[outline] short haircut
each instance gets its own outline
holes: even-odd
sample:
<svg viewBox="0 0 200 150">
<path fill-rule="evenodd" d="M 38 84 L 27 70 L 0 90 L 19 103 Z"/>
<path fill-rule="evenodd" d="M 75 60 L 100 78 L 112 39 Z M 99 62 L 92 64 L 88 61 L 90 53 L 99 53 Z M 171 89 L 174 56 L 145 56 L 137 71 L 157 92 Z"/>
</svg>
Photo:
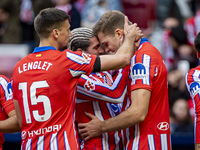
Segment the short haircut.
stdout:
<svg viewBox="0 0 200 150">
<path fill-rule="evenodd" d="M 200 52 L 200 31 L 195 38 L 194 45 L 195 45 L 195 49 L 199 52 Z"/>
<path fill-rule="evenodd" d="M 93 28 L 93 32 L 96 37 L 101 31 L 104 35 L 114 35 L 115 31 L 117 28 L 122 29 L 124 29 L 124 19 L 125 15 L 119 11 L 113 10 L 114 11 L 109 11 L 102 15 L 98 21 Z"/>
<path fill-rule="evenodd" d="M 90 44 L 90 40 L 93 36 L 94 38 L 94 35 L 92 31 L 93 30 L 88 28 L 82 27 L 81 28 L 77 28 L 71 31 L 72 35 L 69 39 L 68 45 L 68 49 L 72 50 L 73 51 L 77 51 L 78 48 L 83 49 L 81 50 L 87 51 L 89 46 L 90 46 L 91 42 Z"/>
<path fill-rule="evenodd" d="M 50 34 L 55 28 L 60 29 L 60 28 L 64 22 L 70 18 L 70 16 L 64 11 L 54 8 L 47 8 L 42 10 L 41 10 L 39 14 L 35 17 L 34 23 L 34 27 L 40 38 L 48 38 Z"/>
</svg>

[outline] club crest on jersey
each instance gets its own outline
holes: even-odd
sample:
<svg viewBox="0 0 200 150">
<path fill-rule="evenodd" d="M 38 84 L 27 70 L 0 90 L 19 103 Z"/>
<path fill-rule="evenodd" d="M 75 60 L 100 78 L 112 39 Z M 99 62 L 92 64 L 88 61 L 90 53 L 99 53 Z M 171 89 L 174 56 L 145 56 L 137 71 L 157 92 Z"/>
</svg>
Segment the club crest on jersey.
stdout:
<svg viewBox="0 0 200 150">
<path fill-rule="evenodd" d="M 93 83 L 89 80 L 88 79 L 84 85 L 84 88 L 89 91 L 91 91 L 95 89 L 95 87 L 94 83 Z"/>
<path fill-rule="evenodd" d="M 110 104 L 112 103 L 109 104 L 111 109 L 115 114 L 118 113 L 119 113 L 119 108 L 117 104 Z"/>
<path fill-rule="evenodd" d="M 200 84 L 197 82 L 193 82 L 192 84 L 191 82 L 190 88 L 190 92 L 192 97 L 194 98 L 195 95 L 199 93 L 200 93 Z"/>
</svg>

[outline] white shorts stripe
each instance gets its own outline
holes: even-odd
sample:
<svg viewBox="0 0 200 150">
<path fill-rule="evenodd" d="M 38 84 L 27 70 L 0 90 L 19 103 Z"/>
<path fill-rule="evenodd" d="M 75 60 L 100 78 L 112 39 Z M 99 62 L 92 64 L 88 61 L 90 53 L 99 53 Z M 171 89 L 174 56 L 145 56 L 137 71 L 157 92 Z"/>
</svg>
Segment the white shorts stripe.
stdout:
<svg viewBox="0 0 200 150">
<path fill-rule="evenodd" d="M 64 132 L 64 136 L 65 148 L 67 150 L 71 150 L 69 145 L 68 138 L 65 130 Z"/>
<path fill-rule="evenodd" d="M 27 150 L 31 150 L 31 143 L 32 139 L 28 139 L 26 145 L 25 149 Z"/>
<path fill-rule="evenodd" d="M 40 136 L 38 139 L 37 146 L 37 150 L 44 150 L 44 136 Z"/>
<path fill-rule="evenodd" d="M 167 134 L 160 134 L 161 142 L 161 150 L 168 150 L 167 139 Z"/>
<path fill-rule="evenodd" d="M 155 146 L 154 137 L 153 135 L 148 135 L 148 138 L 149 150 L 155 150 Z"/>
<path fill-rule="evenodd" d="M 57 137 L 57 133 L 53 134 L 52 134 L 50 142 L 50 150 L 58 150 Z"/>
</svg>

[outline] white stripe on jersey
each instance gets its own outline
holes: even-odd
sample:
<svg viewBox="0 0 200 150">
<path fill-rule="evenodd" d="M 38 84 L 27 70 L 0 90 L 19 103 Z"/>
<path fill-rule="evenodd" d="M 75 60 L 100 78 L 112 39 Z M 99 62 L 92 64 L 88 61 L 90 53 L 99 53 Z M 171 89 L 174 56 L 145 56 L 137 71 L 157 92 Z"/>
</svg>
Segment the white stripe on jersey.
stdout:
<svg viewBox="0 0 200 150">
<path fill-rule="evenodd" d="M 67 150 L 71 150 L 69 145 L 68 138 L 65 130 L 64 132 L 64 136 L 65 148 Z"/>
<path fill-rule="evenodd" d="M 160 134 L 161 142 L 161 150 L 168 150 L 167 138 L 167 134 Z"/>
<path fill-rule="evenodd" d="M 50 150 L 58 150 L 57 137 L 57 133 L 53 134 L 52 134 L 50 142 Z"/>
<path fill-rule="evenodd" d="M 147 80 L 143 79 L 143 84 L 151 85 L 150 84 L 150 67 L 151 57 L 148 55 L 144 54 L 143 57 L 143 65 L 145 66 L 146 70 L 146 75 L 147 79 L 145 79 Z"/>
<path fill-rule="evenodd" d="M 116 144 L 115 149 L 116 150 L 120 149 L 119 148 L 119 143 L 120 139 L 119 134 L 120 131 L 115 131 L 114 136 L 115 146 Z M 112 118 L 116 116 L 116 114 L 112 111 L 110 107 L 110 103 L 106 103 L 107 108 L 111 117 Z"/>
<path fill-rule="evenodd" d="M 25 147 L 25 150 L 31 150 L 31 143 L 32 139 L 28 139 Z"/>
<path fill-rule="evenodd" d="M 194 98 L 196 94 L 195 93 L 197 92 L 191 93 L 190 88 L 190 86 L 187 80 L 188 76 L 188 74 L 187 72 L 185 79 L 187 88 L 192 98 L 193 105 L 195 110 L 193 111 L 195 112 L 194 119 L 194 133 L 196 133 L 197 118 L 196 109 L 196 104 Z M 199 82 L 200 71 L 196 70 L 195 70 L 192 76 L 193 77 L 193 81 L 195 82 Z M 194 140 L 196 144 L 196 134 L 194 134 Z M 198 94 L 200 98 L 200 93 L 198 93 Z"/>
<path fill-rule="evenodd" d="M 134 139 L 133 143 L 132 150 L 138 150 L 139 148 L 139 143 L 140 133 L 139 126 L 137 123 L 135 126 L 135 132 Z"/>
<path fill-rule="evenodd" d="M 37 150 L 44 150 L 44 134 L 43 136 L 39 136 L 37 144 Z"/>
<path fill-rule="evenodd" d="M 69 69 L 70 72 L 73 77 L 82 76 L 80 75 L 87 73 L 84 71 L 82 71 Z"/>
<path fill-rule="evenodd" d="M 103 116 L 101 112 L 102 112 L 99 105 L 99 102 L 95 101 L 92 102 L 92 103 L 94 111 L 94 115 L 97 116 L 102 122 L 104 120 Z M 108 141 L 109 137 L 108 133 L 103 133 L 102 136 L 102 148 L 106 150 L 109 150 L 109 142 Z"/>
<path fill-rule="evenodd" d="M 91 57 L 88 57 L 88 55 L 84 53 L 82 54 L 87 56 L 87 58 L 83 56 L 78 55 L 73 53 L 71 53 L 67 51 L 67 53 L 66 54 L 68 59 L 72 60 L 72 61 L 82 65 L 85 64 L 89 64 L 91 60 Z"/>
<path fill-rule="evenodd" d="M 127 140 L 125 147 L 126 147 L 126 150 L 128 149 L 128 147 L 130 140 L 130 135 L 129 128 L 126 128 L 126 132 L 125 133 Z"/>
<path fill-rule="evenodd" d="M 155 144 L 154 139 L 154 135 L 148 135 L 148 138 L 149 150 L 155 150 Z"/>
<path fill-rule="evenodd" d="M 12 84 L 10 83 L 8 83 L 7 80 L 2 77 L 0 77 L 0 84 L 2 87 L 4 91 L 5 95 L 5 97 L 6 101 L 12 99 L 13 99 L 13 97 L 12 92 L 13 94 L 11 87 L 8 89 L 8 84 Z"/>
<path fill-rule="evenodd" d="M 117 98 L 113 98 L 99 93 L 97 93 L 93 91 L 89 91 L 85 90 L 85 88 L 78 85 L 77 89 L 79 90 L 77 92 L 82 94 L 85 95 L 86 95 L 90 97 L 104 101 L 110 102 L 113 103 L 122 103 L 126 94 L 127 90 L 127 85 L 123 92 L 121 96 Z M 80 104 L 80 101 L 79 102 Z"/>
</svg>

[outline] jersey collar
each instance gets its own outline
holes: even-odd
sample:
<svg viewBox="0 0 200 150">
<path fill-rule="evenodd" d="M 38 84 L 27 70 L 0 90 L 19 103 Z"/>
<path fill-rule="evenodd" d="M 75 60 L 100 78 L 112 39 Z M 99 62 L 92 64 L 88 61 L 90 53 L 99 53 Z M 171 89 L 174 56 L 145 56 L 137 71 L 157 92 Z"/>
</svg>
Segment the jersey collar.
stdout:
<svg viewBox="0 0 200 150">
<path fill-rule="evenodd" d="M 148 42 L 148 39 L 146 38 L 142 38 L 140 42 L 139 46 L 145 42 Z"/>
<path fill-rule="evenodd" d="M 57 49 L 51 46 L 44 46 L 42 47 L 36 47 L 32 53 L 40 52 L 50 50 L 55 50 Z"/>
</svg>

